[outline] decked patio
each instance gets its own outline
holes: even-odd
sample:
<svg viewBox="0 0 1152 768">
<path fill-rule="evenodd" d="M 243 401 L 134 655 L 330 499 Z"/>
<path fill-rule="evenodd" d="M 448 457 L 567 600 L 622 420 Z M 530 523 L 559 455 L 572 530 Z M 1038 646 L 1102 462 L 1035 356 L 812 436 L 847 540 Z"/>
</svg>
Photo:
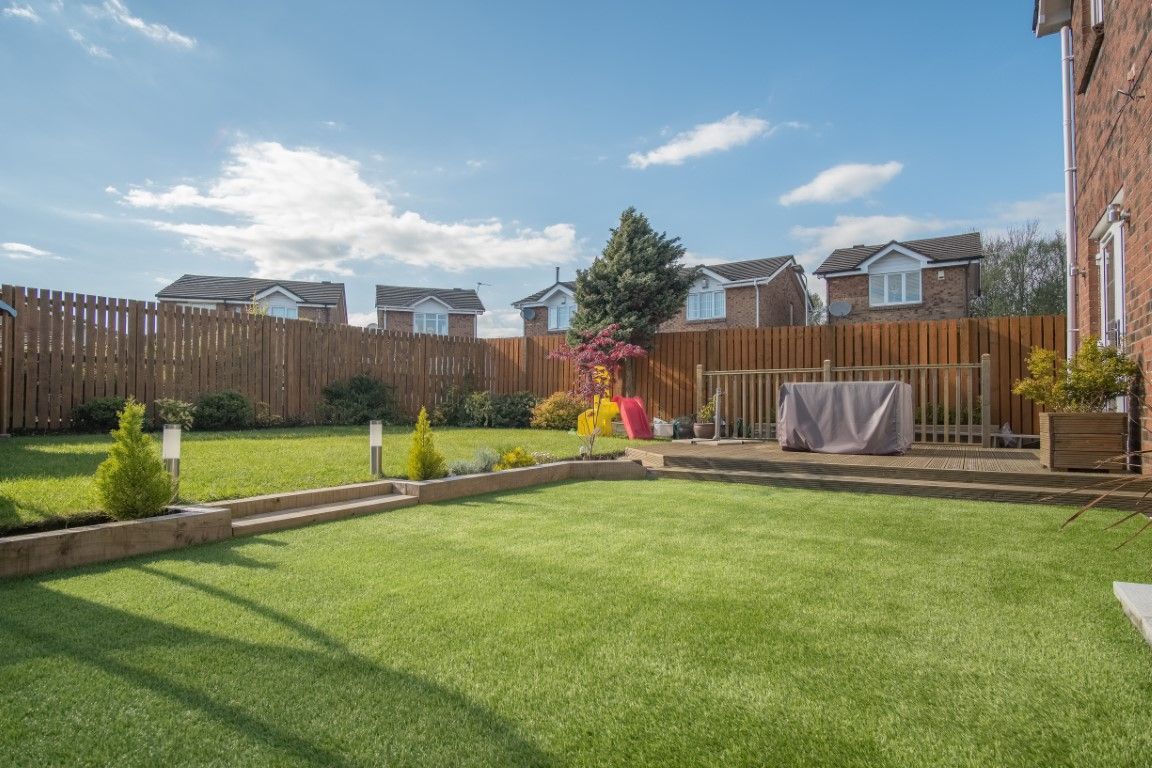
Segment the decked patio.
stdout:
<svg viewBox="0 0 1152 768">
<path fill-rule="evenodd" d="M 1036 450 L 997 448 L 919 442 L 904 456 L 856 456 L 783 451 L 775 441 L 701 443 L 674 441 L 627 449 L 626 456 L 641 462 L 658 476 L 713 481 L 973 500 L 1039 503 L 1079 506 L 1099 496 L 1105 489 L 1127 482 L 1123 489 L 1112 492 L 1103 507 L 1133 510 L 1152 486 L 1152 477 L 1088 472 L 1053 472 L 1041 467 Z"/>
</svg>

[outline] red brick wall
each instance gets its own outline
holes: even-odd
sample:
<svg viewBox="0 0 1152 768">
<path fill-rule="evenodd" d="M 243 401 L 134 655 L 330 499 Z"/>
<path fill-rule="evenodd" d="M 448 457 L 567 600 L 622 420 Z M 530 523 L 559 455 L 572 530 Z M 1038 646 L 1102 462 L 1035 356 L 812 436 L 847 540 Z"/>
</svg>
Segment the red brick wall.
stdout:
<svg viewBox="0 0 1152 768">
<path fill-rule="evenodd" d="M 455 337 L 459 337 L 476 338 L 476 316 L 469 314 L 461 314 L 449 313 L 449 335 Z"/>
<path fill-rule="evenodd" d="M 1125 231 L 1125 296 L 1128 350 L 1142 365 L 1146 382 L 1152 374 L 1152 154 L 1152 101 L 1146 98 L 1128 99 L 1116 93 L 1118 88 L 1144 94 L 1152 90 L 1149 49 L 1152 44 L 1152 4 L 1143 0 L 1105 0 L 1104 34 L 1093 32 L 1087 25 L 1088 2 L 1076 0 L 1073 7 L 1074 52 L 1076 57 L 1076 84 L 1085 92 L 1076 96 L 1078 265 L 1082 275 L 1077 279 L 1079 335 L 1100 335 L 1098 270 L 1094 261 L 1098 244 L 1089 236 L 1120 189 L 1125 191 L 1124 207 L 1132 213 Z M 1152 421 L 1146 408 L 1141 416 L 1143 444 L 1152 438 Z M 1100 45 L 1090 76 L 1086 68 L 1095 45 Z"/>
<path fill-rule="evenodd" d="M 803 325 L 805 317 L 805 302 L 802 288 L 794 276 L 785 271 L 770 283 L 760 285 L 760 327 Z M 725 298 L 726 304 L 726 318 L 714 320 L 688 321 L 686 306 L 671 320 L 661 325 L 660 332 L 670 332 L 732 328 L 757 328 L 756 313 L 756 289 L 753 285 L 727 289 Z"/>
<path fill-rule="evenodd" d="M 561 335 L 566 333 L 566 330 L 550 331 L 548 328 L 548 311 L 547 307 L 534 307 L 535 315 L 532 320 L 523 320 L 523 330 L 525 336 Z"/>
<path fill-rule="evenodd" d="M 836 301 L 846 301 L 852 304 L 852 312 L 844 317 L 828 317 L 830 323 L 855 323 L 950 319 L 966 317 L 971 298 L 975 298 L 978 279 L 977 270 L 955 266 L 941 269 L 937 267 L 925 269 L 922 275 L 922 289 L 923 301 L 917 304 L 874 308 L 869 306 L 868 275 L 851 275 L 827 278 L 827 299 L 829 303 Z M 943 281 L 937 277 L 941 271 L 945 274 Z"/>
<path fill-rule="evenodd" d="M 408 311 L 386 310 L 377 309 L 378 323 L 381 327 L 390 330 L 409 333 L 413 332 L 413 313 Z M 449 313 L 449 335 L 472 338 L 476 337 L 474 315 Z"/>
</svg>

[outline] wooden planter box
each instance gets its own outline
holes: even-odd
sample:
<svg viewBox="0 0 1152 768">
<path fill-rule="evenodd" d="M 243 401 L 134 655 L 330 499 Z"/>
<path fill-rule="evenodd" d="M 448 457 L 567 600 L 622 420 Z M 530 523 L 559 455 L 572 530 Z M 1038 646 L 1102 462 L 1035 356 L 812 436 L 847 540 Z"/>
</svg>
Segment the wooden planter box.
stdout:
<svg viewBox="0 0 1152 768">
<path fill-rule="evenodd" d="M 1129 416 L 1124 413 L 1041 413 L 1039 425 L 1040 439 L 1040 461 L 1043 466 L 1055 470 L 1089 470 L 1115 472 L 1125 472 L 1124 462 L 1115 460 L 1127 452 L 1127 428 Z"/>
</svg>

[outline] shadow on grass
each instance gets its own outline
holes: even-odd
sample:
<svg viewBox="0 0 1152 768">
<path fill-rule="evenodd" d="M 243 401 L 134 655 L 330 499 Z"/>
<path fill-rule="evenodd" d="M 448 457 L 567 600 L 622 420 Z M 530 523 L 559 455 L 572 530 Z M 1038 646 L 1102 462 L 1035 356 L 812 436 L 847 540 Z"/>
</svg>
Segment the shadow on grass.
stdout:
<svg viewBox="0 0 1152 768">
<path fill-rule="evenodd" d="M 0 670 L 9 682 L 0 689 L 0 701 L 15 719 L 25 713 L 17 728 L 20 739 L 0 737 L 0 764 L 82 762 L 88 750 L 97 750 L 121 765 L 230 762 L 282 764 L 286 761 L 329 766 L 406 764 L 546 766 L 551 761 L 539 747 L 518 734 L 510 723 L 460 694 L 420 676 L 383 666 L 346 650 L 342 643 L 318 630 L 243 596 L 147 565 L 137 569 L 226 601 L 236 609 L 238 623 L 250 613 L 288 629 L 308 647 L 289 647 L 243 640 L 170 624 L 66 594 L 32 581 L 3 590 L 6 609 L 0 613 L 0 636 L 6 651 L 0 658 Z M 33 674 L 37 693 L 10 683 L 25 664 L 43 671 Z M 93 705 L 108 712 L 102 723 L 82 719 Z M 62 728 L 75 732 L 67 744 L 51 737 Z M 134 702 L 129 712 L 117 707 L 126 700 Z M 35 708 L 23 705 L 31 696 L 39 699 Z"/>
</svg>

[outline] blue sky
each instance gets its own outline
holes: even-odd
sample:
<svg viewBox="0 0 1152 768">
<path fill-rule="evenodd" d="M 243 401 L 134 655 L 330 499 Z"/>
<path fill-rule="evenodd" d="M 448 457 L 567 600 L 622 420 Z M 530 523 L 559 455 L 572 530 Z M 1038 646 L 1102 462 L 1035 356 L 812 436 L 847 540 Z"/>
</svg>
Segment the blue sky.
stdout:
<svg viewBox="0 0 1152 768">
<path fill-rule="evenodd" d="M 1058 42 L 1030 36 L 1031 3 L 985 0 L 972 3 L 540 2 L 193 2 L 0 0 L 0 169 L 0 282 L 144 299 L 184 272 L 344 280 L 354 318 L 371 311 L 375 283 L 480 288 L 487 307 L 482 333 L 507 336 L 520 328 L 510 302 L 551 283 L 555 265 L 569 279 L 601 250 L 621 210 L 633 204 L 704 263 L 796 253 L 811 270 L 833 247 L 978 229 L 987 232 L 1037 217 L 1046 230 L 1060 225 L 1062 179 Z"/>
</svg>

